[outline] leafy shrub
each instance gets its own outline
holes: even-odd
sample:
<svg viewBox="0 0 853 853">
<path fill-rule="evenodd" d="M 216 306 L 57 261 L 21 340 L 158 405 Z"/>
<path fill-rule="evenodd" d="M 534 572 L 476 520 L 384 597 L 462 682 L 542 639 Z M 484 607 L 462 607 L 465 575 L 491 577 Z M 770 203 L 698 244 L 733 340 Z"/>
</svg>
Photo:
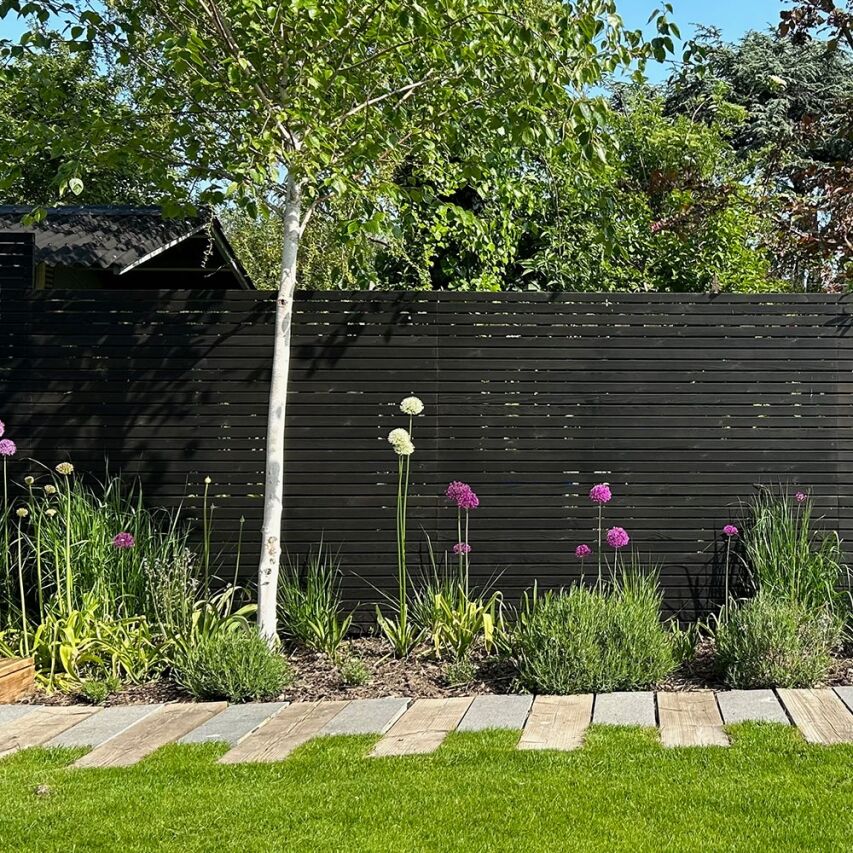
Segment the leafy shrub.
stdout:
<svg viewBox="0 0 853 853">
<path fill-rule="evenodd" d="M 810 499 L 799 503 L 786 494 L 776 495 L 763 489 L 752 502 L 750 519 L 744 541 L 747 563 L 755 589 L 820 610 L 827 606 L 839 611 L 846 601 L 846 596 L 840 585 L 846 574 L 840 540 L 837 533 L 812 530 L 812 505 Z"/>
<path fill-rule="evenodd" d="M 371 675 L 370 670 L 361 658 L 355 656 L 345 655 L 340 658 L 338 664 L 338 669 L 341 680 L 346 686 L 362 686 L 370 682 Z"/>
<path fill-rule="evenodd" d="M 226 699 L 233 702 L 274 699 L 292 679 L 291 667 L 282 656 L 271 649 L 260 635 L 253 631 L 219 631 L 202 638 L 182 650 L 175 661 L 174 670 L 176 680 L 197 699 Z"/>
<path fill-rule="evenodd" d="M 513 648 L 520 681 L 524 687 L 540 693 L 560 694 L 635 689 L 658 683 L 673 671 L 680 662 L 679 653 L 684 646 L 680 633 L 663 625 L 660 619 L 661 596 L 655 575 L 631 572 L 607 587 L 575 586 L 566 591 L 527 598 L 513 635 Z"/>
<path fill-rule="evenodd" d="M 327 553 L 321 541 L 316 551 L 310 553 L 302 565 L 290 564 L 280 577 L 278 593 L 278 611 L 283 637 L 334 656 L 346 636 L 352 621 L 352 614 L 342 615 L 340 586 L 341 574 L 336 558 Z"/>
<path fill-rule="evenodd" d="M 757 596 L 731 609 L 720 623 L 716 633 L 717 655 L 726 683 L 735 688 L 788 687 L 811 687 L 825 680 L 832 662 L 832 652 L 840 644 L 842 623 L 827 605 L 816 607 L 791 597 L 786 597 L 761 589 Z"/>
</svg>

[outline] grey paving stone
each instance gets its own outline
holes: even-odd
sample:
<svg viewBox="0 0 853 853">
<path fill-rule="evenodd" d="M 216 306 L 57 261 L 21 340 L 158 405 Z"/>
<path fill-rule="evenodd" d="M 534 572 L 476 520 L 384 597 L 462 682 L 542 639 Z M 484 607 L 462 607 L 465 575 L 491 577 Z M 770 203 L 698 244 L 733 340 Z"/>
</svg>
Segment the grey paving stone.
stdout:
<svg viewBox="0 0 853 853">
<path fill-rule="evenodd" d="M 105 708 L 51 739 L 45 746 L 72 747 L 99 746 L 162 707 L 161 703 L 150 705 L 138 705 L 116 706 Z"/>
<path fill-rule="evenodd" d="M 389 697 L 373 699 L 352 701 L 346 706 L 320 730 L 319 735 L 383 734 L 399 719 L 411 701 L 407 698 Z"/>
<path fill-rule="evenodd" d="M 458 727 L 457 731 L 480 731 L 488 729 L 523 729 L 533 701 L 533 697 L 529 695 L 488 695 L 475 698 Z"/>
<path fill-rule="evenodd" d="M 772 722 L 786 724 L 790 722 L 776 695 L 769 689 L 758 689 L 754 690 L 742 690 L 722 691 L 717 694 L 717 698 L 724 724 L 731 724 L 750 721 Z"/>
<path fill-rule="evenodd" d="M 252 703 L 230 706 L 181 738 L 179 744 L 223 742 L 235 747 L 245 737 L 277 713 L 289 703 L 283 702 L 272 702 L 270 703 Z"/>
<path fill-rule="evenodd" d="M 853 714 L 853 686 L 840 686 L 834 688 L 835 692 Z"/>
<path fill-rule="evenodd" d="M 38 705 L 14 704 L 2 704 L 0 707 L 0 727 L 4 724 L 18 719 L 27 714 L 44 706 Z"/>
<path fill-rule="evenodd" d="M 608 725 L 620 725 L 650 727 L 656 727 L 655 704 L 654 693 L 650 691 L 640 691 L 636 692 L 617 692 L 596 694 L 593 715 L 593 724 Z"/>
</svg>

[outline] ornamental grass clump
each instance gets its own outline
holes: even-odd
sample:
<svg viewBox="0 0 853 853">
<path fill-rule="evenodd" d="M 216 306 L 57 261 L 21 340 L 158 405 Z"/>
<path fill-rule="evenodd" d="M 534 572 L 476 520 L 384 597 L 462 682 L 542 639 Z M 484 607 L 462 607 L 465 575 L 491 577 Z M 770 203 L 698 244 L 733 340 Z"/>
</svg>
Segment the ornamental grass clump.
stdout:
<svg viewBox="0 0 853 853">
<path fill-rule="evenodd" d="M 719 625 L 716 634 L 717 658 L 725 681 L 731 688 L 814 687 L 826 681 L 833 661 L 833 653 L 841 643 L 842 619 L 827 605 L 816 608 L 792 597 L 779 595 L 771 590 L 759 590 L 757 596 L 733 606 Z"/>
<path fill-rule="evenodd" d="M 282 635 L 286 639 L 326 653 L 332 657 L 336 655 L 351 625 L 353 614 L 344 614 L 342 606 L 341 585 L 342 575 L 336 555 L 330 554 L 321 541 L 316 550 L 312 550 L 304 561 L 290 562 L 280 577 L 278 593 L 278 613 Z"/>
<path fill-rule="evenodd" d="M 828 606 L 836 613 L 843 613 L 849 603 L 850 576 L 844 563 L 840 538 L 836 532 L 819 530 L 814 528 L 812 500 L 803 492 L 797 492 L 792 499 L 785 493 L 779 495 L 763 488 L 752 502 L 744 536 L 744 547 L 746 568 L 754 588 L 787 600 L 796 601 L 819 612 Z"/>
<path fill-rule="evenodd" d="M 639 689 L 660 683 L 680 664 L 686 651 L 686 642 L 677 627 L 664 625 L 660 618 L 662 599 L 656 572 L 642 570 L 636 566 L 624 572 L 619 579 L 603 587 L 578 585 L 556 593 L 526 595 L 512 638 L 512 649 L 520 683 L 525 688 L 538 693 L 563 695 L 573 693 Z"/>
</svg>

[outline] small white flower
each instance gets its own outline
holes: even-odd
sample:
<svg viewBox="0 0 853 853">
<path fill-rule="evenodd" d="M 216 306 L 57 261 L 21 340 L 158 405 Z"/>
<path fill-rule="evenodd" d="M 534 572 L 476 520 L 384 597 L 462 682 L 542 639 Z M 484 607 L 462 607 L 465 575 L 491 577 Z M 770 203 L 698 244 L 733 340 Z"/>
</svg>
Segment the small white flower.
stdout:
<svg viewBox="0 0 853 853">
<path fill-rule="evenodd" d="M 35 482 L 35 478 L 32 476 L 26 476 L 24 479 L 25 484 L 29 486 L 33 484 Z"/>
<path fill-rule="evenodd" d="M 27 517 L 29 513 L 27 509 L 22 507 L 16 510 L 16 513 L 19 518 L 23 518 Z"/>
<path fill-rule="evenodd" d="M 422 413 L 424 409 L 424 403 L 417 397 L 412 396 L 403 399 L 400 405 L 401 411 L 405 414 L 412 416 L 418 415 Z"/>
<path fill-rule="evenodd" d="M 49 484 L 44 487 L 44 491 L 46 495 L 51 495 L 55 494 L 57 490 L 55 486 L 51 484 Z"/>
<path fill-rule="evenodd" d="M 206 485 L 210 485 L 212 482 L 211 478 L 208 476 L 206 476 L 204 480 L 204 482 Z"/>
<path fill-rule="evenodd" d="M 45 511 L 46 516 L 51 517 L 51 518 L 56 515 L 57 511 L 57 510 L 53 508 L 50 508 Z"/>
<path fill-rule="evenodd" d="M 55 469 L 58 473 L 64 476 L 68 476 L 74 472 L 74 467 L 71 463 L 67 462 L 62 462 L 55 466 Z"/>
</svg>

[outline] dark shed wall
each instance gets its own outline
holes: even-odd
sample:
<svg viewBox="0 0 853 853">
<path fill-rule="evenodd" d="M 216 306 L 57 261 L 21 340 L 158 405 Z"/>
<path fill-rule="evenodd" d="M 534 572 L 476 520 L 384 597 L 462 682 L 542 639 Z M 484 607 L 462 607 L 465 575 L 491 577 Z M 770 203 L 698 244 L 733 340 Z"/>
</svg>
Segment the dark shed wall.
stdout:
<svg viewBox="0 0 853 853">
<path fill-rule="evenodd" d="M 639 551 L 660 562 L 670 607 L 688 613 L 704 610 L 715 595 L 723 553 L 719 531 L 758 484 L 786 482 L 812 491 L 827 523 L 851 533 L 849 407 L 853 363 L 847 298 L 830 296 L 773 296 L 470 294 L 301 294 L 297 304 L 287 442 L 286 542 L 293 552 L 305 551 L 322 536 L 341 551 L 351 600 L 375 600 L 371 583 L 390 590 L 395 571 L 394 512 L 397 461 L 385 439 L 391 428 L 406 424 L 396 405 L 409 393 L 422 397 L 427 411 L 415 421 L 410 532 L 412 566 L 425 555 L 423 529 L 440 552 L 456 542 L 455 517 L 441 496 L 450 479 L 469 481 L 481 498 L 471 523 L 472 565 L 480 581 L 502 572 L 497 585 L 513 598 L 534 581 L 562 585 L 578 575 L 574 545 L 594 541 L 595 512 L 585 496 L 592 484 L 608 480 L 615 494 L 604 521 L 626 527 Z M 234 549 L 241 515 L 245 517 L 243 568 L 250 573 L 257 552 L 274 296 L 250 292 L 164 293 L 140 291 L 21 295 L 0 303 L 3 348 L 0 415 L 20 449 L 16 467 L 28 455 L 52 464 L 68 456 L 82 469 L 102 473 L 105 459 L 142 477 L 150 503 L 184 501 L 190 513 L 198 511 L 203 477 L 212 477 L 217 541 L 226 553 Z"/>
</svg>

